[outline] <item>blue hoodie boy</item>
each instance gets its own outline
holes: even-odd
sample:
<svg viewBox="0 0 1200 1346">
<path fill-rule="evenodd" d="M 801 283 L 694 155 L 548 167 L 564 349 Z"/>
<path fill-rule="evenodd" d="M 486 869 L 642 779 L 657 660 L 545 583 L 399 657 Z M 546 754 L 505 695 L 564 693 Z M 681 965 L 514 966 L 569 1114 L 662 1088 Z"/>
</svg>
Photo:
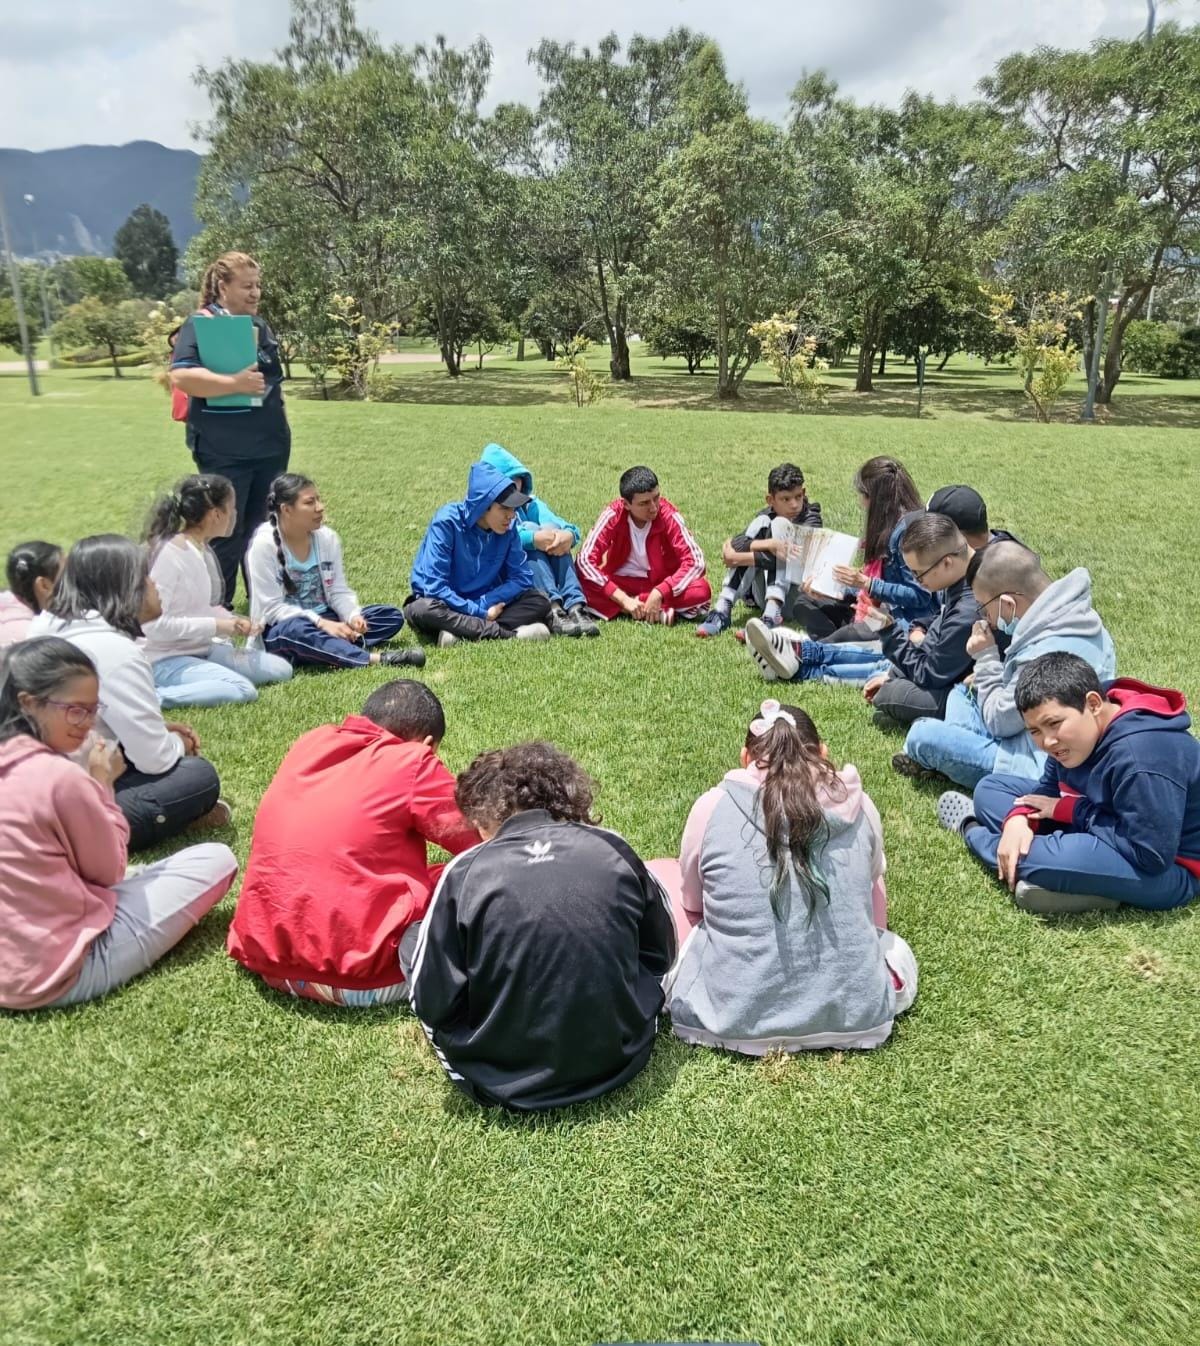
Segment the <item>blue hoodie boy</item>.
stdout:
<svg viewBox="0 0 1200 1346">
<path fill-rule="evenodd" d="M 489 443 L 482 452 L 481 461 L 492 466 L 516 483 L 519 489 L 531 497 L 530 502 L 517 511 L 517 527 L 523 548 L 528 552 L 535 550 L 534 537 L 538 529 L 549 528 L 570 532 L 573 537 L 573 547 L 578 545 L 581 536 L 578 527 L 562 519 L 542 500 L 534 494 L 532 473 L 518 458 L 499 444 Z"/>
<path fill-rule="evenodd" d="M 1191 721 L 1181 692 L 1158 688 L 1130 679 L 1121 679 L 1102 685 L 1107 700 L 1121 707 L 1086 760 L 1077 767 L 1064 768 L 1051 757 L 1042 778 L 1034 793 L 1061 797 L 1053 816 L 1055 822 L 1092 835 L 1117 850 L 1133 867 L 1149 875 L 1161 875 L 1176 863 L 1200 880 L 1200 743 L 1189 732 Z M 1026 813 L 1026 807 L 1019 805 L 1012 814 Z"/>
<path fill-rule="evenodd" d="M 512 602 L 518 595 L 536 587 L 515 523 L 502 535 L 477 525 L 492 503 L 512 489 L 513 481 L 490 464 L 479 462 L 471 465 L 465 499 L 442 506 L 432 518 L 410 572 L 413 595 L 439 600 L 456 611 L 484 619 L 492 605 Z"/>
</svg>

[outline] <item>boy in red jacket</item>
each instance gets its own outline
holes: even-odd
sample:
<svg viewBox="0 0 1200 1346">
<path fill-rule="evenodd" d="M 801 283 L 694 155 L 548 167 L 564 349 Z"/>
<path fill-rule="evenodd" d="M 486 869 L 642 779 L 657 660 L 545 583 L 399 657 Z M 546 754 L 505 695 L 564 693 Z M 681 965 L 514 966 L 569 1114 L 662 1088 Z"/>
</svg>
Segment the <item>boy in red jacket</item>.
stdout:
<svg viewBox="0 0 1200 1346">
<path fill-rule="evenodd" d="M 582 546 L 575 564 L 588 608 L 606 620 L 624 613 L 636 621 L 672 625 L 676 617 L 697 618 L 707 609 L 711 599 L 703 554 L 676 507 L 662 497 L 656 475 L 646 466 L 628 468 L 619 481 L 620 498 L 605 508 Z"/>
<path fill-rule="evenodd" d="M 421 682 L 401 678 L 374 690 L 360 715 L 306 733 L 291 748 L 259 804 L 243 886 L 228 937 L 228 953 L 274 989 L 297 996 L 350 1007 L 404 1002 L 409 994 L 399 963 L 399 948 L 409 928 L 423 916 L 443 866 L 427 864 L 427 841 L 458 855 L 481 840 L 455 804 L 455 779 L 436 755 L 446 728 L 440 700 Z"/>
</svg>

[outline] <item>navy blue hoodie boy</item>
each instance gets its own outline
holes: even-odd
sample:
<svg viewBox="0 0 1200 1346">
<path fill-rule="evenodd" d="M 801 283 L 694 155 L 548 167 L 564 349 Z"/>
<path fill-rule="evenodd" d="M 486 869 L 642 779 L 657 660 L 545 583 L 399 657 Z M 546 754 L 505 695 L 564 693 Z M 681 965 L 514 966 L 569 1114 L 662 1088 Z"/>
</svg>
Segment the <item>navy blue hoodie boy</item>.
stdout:
<svg viewBox="0 0 1200 1346">
<path fill-rule="evenodd" d="M 1189 733 L 1191 721 L 1183 694 L 1127 678 L 1102 684 L 1106 699 L 1120 708 L 1085 761 L 1075 768 L 1064 768 L 1052 757 L 1034 793 L 1062 798 L 1053 815 L 1055 822 L 1092 835 L 1110 846 L 1137 869 L 1151 876 L 1165 873 L 1175 863 L 1200 879 L 1200 742 Z M 1008 816 L 1028 814 L 1025 806 L 1016 806 Z"/>
<path fill-rule="evenodd" d="M 536 587 L 515 523 L 502 535 L 477 525 L 491 504 L 513 488 L 512 480 L 487 463 L 477 462 L 470 467 L 465 500 L 444 505 L 434 514 L 411 569 L 412 594 L 439 600 L 456 611 L 483 619 L 496 603 L 510 603 L 521 594 Z"/>
</svg>

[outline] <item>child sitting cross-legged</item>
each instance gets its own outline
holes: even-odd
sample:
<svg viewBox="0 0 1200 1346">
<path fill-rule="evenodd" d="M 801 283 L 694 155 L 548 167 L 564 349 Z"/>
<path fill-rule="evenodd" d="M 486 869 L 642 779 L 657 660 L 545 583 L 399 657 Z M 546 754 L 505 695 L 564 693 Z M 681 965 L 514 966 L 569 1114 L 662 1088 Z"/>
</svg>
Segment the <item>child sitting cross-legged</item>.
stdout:
<svg viewBox="0 0 1200 1346">
<path fill-rule="evenodd" d="M 1016 703 L 1035 745 L 1048 756 L 1041 780 L 994 774 L 982 778 L 972 798 L 950 791 L 939 799 L 938 816 L 943 826 L 962 834 L 969 849 L 1013 891 L 1016 904 L 1032 912 L 1055 913 L 1111 908 L 1121 903 L 1150 910 L 1184 906 L 1200 894 L 1200 744 L 1191 733 L 1183 694 L 1125 678 L 1101 683 L 1090 662 L 1073 653 L 1053 651 L 1025 664 L 1016 683 Z"/>
<path fill-rule="evenodd" d="M 726 541 L 722 556 L 728 567 L 716 603 L 696 629 L 696 635 L 702 638 L 713 637 L 728 629 L 735 603 L 753 596 L 763 613 L 763 621 L 770 626 L 778 626 L 783 622 L 790 591 L 782 576 L 784 569 L 778 562 L 785 559 L 793 526 L 822 527 L 821 506 L 807 498 L 803 471 L 792 463 L 784 463 L 769 471 L 765 501 L 767 508 L 759 512 L 742 533 Z"/>
<path fill-rule="evenodd" d="M 493 442 L 484 448 L 480 461 L 506 475 L 528 499 L 516 512 L 517 533 L 537 587 L 550 600 L 549 627 L 552 634 L 574 637 L 594 637 L 599 635 L 599 625 L 588 616 L 571 552 L 580 542 L 580 529 L 556 514 L 533 490 L 532 472 L 507 449 Z"/>
<path fill-rule="evenodd" d="M 677 617 L 688 619 L 700 616 L 711 601 L 711 589 L 705 577 L 705 557 L 679 510 L 662 495 L 657 475 L 646 466 L 634 466 L 622 474 L 619 483 L 619 498 L 605 507 L 579 551 L 577 568 L 588 609 L 607 621 L 623 614 L 640 623 L 673 625 Z"/>
<path fill-rule="evenodd" d="M 294 664 L 344 668 L 378 665 L 423 667 L 426 655 L 421 649 L 392 650 L 381 654 L 375 647 L 395 637 L 404 625 L 404 613 L 389 605 L 361 606 L 346 579 L 340 537 L 324 523 L 325 507 L 314 481 L 300 474 L 284 473 L 273 480 L 267 500 L 269 522 L 258 526 L 247 553 L 252 622 L 261 628 L 264 648 Z"/>
<path fill-rule="evenodd" d="M 750 725 L 741 752 L 741 765 L 694 804 L 683 833 L 680 861 L 653 861 L 650 866 L 671 893 L 681 937 L 691 928 L 667 983 L 667 1008 L 676 1034 L 687 1042 L 759 1056 L 776 1051 L 876 1048 L 890 1036 L 896 1016 L 911 1006 L 917 993 L 917 966 L 910 946 L 886 927 L 885 863 L 880 819 L 853 766 L 834 767 L 811 719 L 802 709 L 768 699 Z"/>
<path fill-rule="evenodd" d="M 439 646 L 451 645 L 460 640 L 472 641 L 506 639 L 543 640 L 550 637 L 551 599 L 538 588 L 516 524 L 518 512 L 532 503 L 532 497 L 494 465 L 480 461 L 469 467 L 466 497 L 438 508 L 427 529 L 411 569 L 411 591 L 403 610 L 414 629 L 437 636 Z"/>
<path fill-rule="evenodd" d="M 368 696 L 362 714 L 306 732 L 289 750 L 258 808 L 244 883 L 227 941 L 230 955 L 276 990 L 303 998 L 356 1007 L 402 1002 L 409 996 L 398 954 L 406 939 L 411 944 L 443 866 L 427 864 L 427 841 L 456 854 L 476 844 L 480 837 L 454 804 L 455 780 L 436 754 L 446 728 L 439 698 L 420 682 L 404 679 L 383 684 Z"/>
<path fill-rule="evenodd" d="M 579 765 L 547 742 L 532 742 L 481 754 L 459 779 L 456 798 L 485 841 L 447 864 L 422 925 L 411 972 L 412 1004 L 452 1082 L 477 1103 L 536 1112 L 593 1099 L 628 1082 L 644 1068 L 653 1048 L 663 997 L 661 982 L 676 955 L 674 929 L 666 894 L 625 840 L 592 822 L 593 784 Z"/>
<path fill-rule="evenodd" d="M 258 685 L 288 681 L 294 675 L 291 662 L 258 648 L 237 648 L 230 638 L 254 634 L 253 623 L 223 607 L 224 580 L 210 542 L 230 535 L 236 515 L 236 497 L 232 482 L 218 474 L 188 475 L 154 505 L 145 535 L 151 554 L 150 576 L 157 586 L 162 614 L 145 626 L 145 655 L 150 659 L 161 705 L 172 708 L 185 705 L 212 706 L 257 700 Z"/>
</svg>

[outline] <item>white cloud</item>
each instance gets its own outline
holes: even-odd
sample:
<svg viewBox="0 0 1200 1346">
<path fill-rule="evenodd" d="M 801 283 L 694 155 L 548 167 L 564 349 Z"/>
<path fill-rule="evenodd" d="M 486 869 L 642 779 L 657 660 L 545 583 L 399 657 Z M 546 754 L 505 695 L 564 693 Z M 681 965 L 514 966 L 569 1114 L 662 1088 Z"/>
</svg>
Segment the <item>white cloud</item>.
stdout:
<svg viewBox="0 0 1200 1346">
<path fill-rule="evenodd" d="M 895 102 L 908 87 L 947 97 L 970 97 L 976 83 L 1003 55 L 1040 44 L 1078 48 L 1103 35 L 1134 35 L 1146 20 L 1144 0 L 1006 0 L 927 0 L 919 5 L 873 0 L 831 7 L 826 0 L 741 0 L 610 0 L 603 10 L 490 4 L 472 0 L 440 0 L 434 5 L 403 0 L 360 0 L 360 19 L 387 40 L 412 45 L 441 32 L 456 46 L 485 34 L 494 48 L 493 100 L 534 100 L 538 84 L 525 56 L 542 37 L 592 44 L 606 32 L 659 34 L 682 24 L 719 40 L 731 74 L 743 82 L 758 113 L 781 118 L 791 89 L 804 69 L 826 68 L 846 92 L 863 101 Z M 249 7 L 240 0 L 72 0 L 68 6 L 49 5 L 6 16 L 0 35 L 0 128 L 7 145 L 33 149 L 149 138 L 173 146 L 195 145 L 188 128 L 207 114 L 206 100 L 191 78 L 198 65 L 215 66 L 227 57 L 262 59 L 286 39 L 288 0 L 262 0 Z M 1200 0 L 1160 4 L 1160 19 L 1200 20 Z"/>
</svg>

